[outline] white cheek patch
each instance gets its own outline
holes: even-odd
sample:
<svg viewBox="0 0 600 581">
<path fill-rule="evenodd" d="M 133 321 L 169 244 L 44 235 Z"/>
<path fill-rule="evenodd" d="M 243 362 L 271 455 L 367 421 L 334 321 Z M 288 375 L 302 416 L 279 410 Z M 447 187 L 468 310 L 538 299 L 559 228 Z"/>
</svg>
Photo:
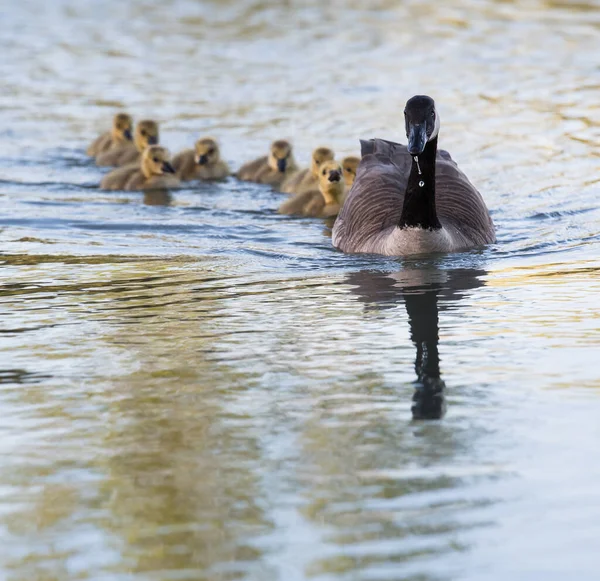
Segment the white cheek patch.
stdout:
<svg viewBox="0 0 600 581">
<path fill-rule="evenodd" d="M 434 128 L 428 140 L 429 141 L 433 140 L 438 135 L 440 127 L 440 119 L 438 113 L 434 109 L 435 113 L 435 123 Z"/>
</svg>

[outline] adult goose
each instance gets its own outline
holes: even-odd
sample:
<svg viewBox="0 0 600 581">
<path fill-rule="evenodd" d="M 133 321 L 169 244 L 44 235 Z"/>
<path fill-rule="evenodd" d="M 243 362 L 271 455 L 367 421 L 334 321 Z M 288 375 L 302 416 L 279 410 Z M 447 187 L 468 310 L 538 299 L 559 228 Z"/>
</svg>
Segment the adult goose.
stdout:
<svg viewBox="0 0 600 581">
<path fill-rule="evenodd" d="M 433 99 L 427 96 L 413 96 L 406 104 L 404 113 L 408 146 L 379 139 L 361 141 L 361 159 L 355 180 L 333 229 L 332 240 L 334 246 L 345 252 L 372 253 L 395 256 L 423 253 L 459 251 L 495 242 L 495 229 L 487 208 L 481 196 L 445 150 L 437 150 L 440 121 Z"/>
</svg>

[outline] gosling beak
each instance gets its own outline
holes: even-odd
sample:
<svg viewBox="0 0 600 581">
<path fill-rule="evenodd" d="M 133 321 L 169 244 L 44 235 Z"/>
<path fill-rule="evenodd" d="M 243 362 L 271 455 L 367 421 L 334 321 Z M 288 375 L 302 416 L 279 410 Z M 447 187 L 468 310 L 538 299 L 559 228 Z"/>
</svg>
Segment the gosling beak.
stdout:
<svg viewBox="0 0 600 581">
<path fill-rule="evenodd" d="M 278 171 L 283 173 L 284 171 L 285 173 L 287 161 L 286 158 L 281 158 L 283 159 L 278 159 L 277 162 Z"/>
<path fill-rule="evenodd" d="M 149 136 L 147 142 L 148 140 L 148 145 L 154 145 L 158 144 L 158 137 L 156 136 Z"/>
<path fill-rule="evenodd" d="M 337 170 L 330 170 L 328 180 L 331 182 L 338 182 L 341 180 L 341 176 L 339 171 Z"/>
<path fill-rule="evenodd" d="M 168 162 L 163 162 L 162 167 L 162 168 L 163 173 L 169 173 L 174 174 L 176 173 L 172 165 Z"/>
<path fill-rule="evenodd" d="M 206 165 L 208 162 L 208 156 L 206 155 L 198 155 L 200 156 L 196 156 L 196 163 L 200 165 Z"/>
<path fill-rule="evenodd" d="M 408 144 L 407 148 L 409 153 L 412 155 L 419 155 L 424 151 L 427 141 L 426 124 L 425 123 L 418 125 L 411 125 L 409 129 L 408 138 Z"/>
<path fill-rule="evenodd" d="M 123 133 L 124 137 L 128 140 L 131 141 L 132 139 L 132 135 L 130 129 L 126 129 Z"/>
</svg>

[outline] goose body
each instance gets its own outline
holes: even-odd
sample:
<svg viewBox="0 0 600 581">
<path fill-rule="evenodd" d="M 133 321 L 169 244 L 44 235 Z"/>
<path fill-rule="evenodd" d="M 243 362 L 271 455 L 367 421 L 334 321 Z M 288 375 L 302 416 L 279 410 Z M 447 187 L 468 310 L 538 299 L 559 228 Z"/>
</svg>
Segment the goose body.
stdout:
<svg viewBox="0 0 600 581">
<path fill-rule="evenodd" d="M 407 102 L 407 126 L 408 146 L 379 139 L 361 141 L 361 159 L 355 180 L 333 229 L 332 240 L 334 246 L 345 252 L 358 253 L 371 253 L 395 256 L 435 252 L 455 252 L 495 242 L 495 229 L 483 198 L 446 151 L 437 149 L 439 122 L 432 98 L 417 96 Z"/>
</svg>

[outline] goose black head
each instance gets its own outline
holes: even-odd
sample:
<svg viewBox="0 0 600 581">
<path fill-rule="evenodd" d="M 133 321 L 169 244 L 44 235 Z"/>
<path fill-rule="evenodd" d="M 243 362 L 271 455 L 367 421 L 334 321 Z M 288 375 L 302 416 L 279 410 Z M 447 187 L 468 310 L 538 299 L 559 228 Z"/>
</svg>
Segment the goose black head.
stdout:
<svg viewBox="0 0 600 581">
<path fill-rule="evenodd" d="M 427 96 L 417 95 L 408 100 L 404 110 L 406 133 L 408 141 L 408 152 L 412 155 L 418 155 L 423 152 L 427 143 L 437 137 L 439 130 L 440 123 L 433 99 Z"/>
</svg>

